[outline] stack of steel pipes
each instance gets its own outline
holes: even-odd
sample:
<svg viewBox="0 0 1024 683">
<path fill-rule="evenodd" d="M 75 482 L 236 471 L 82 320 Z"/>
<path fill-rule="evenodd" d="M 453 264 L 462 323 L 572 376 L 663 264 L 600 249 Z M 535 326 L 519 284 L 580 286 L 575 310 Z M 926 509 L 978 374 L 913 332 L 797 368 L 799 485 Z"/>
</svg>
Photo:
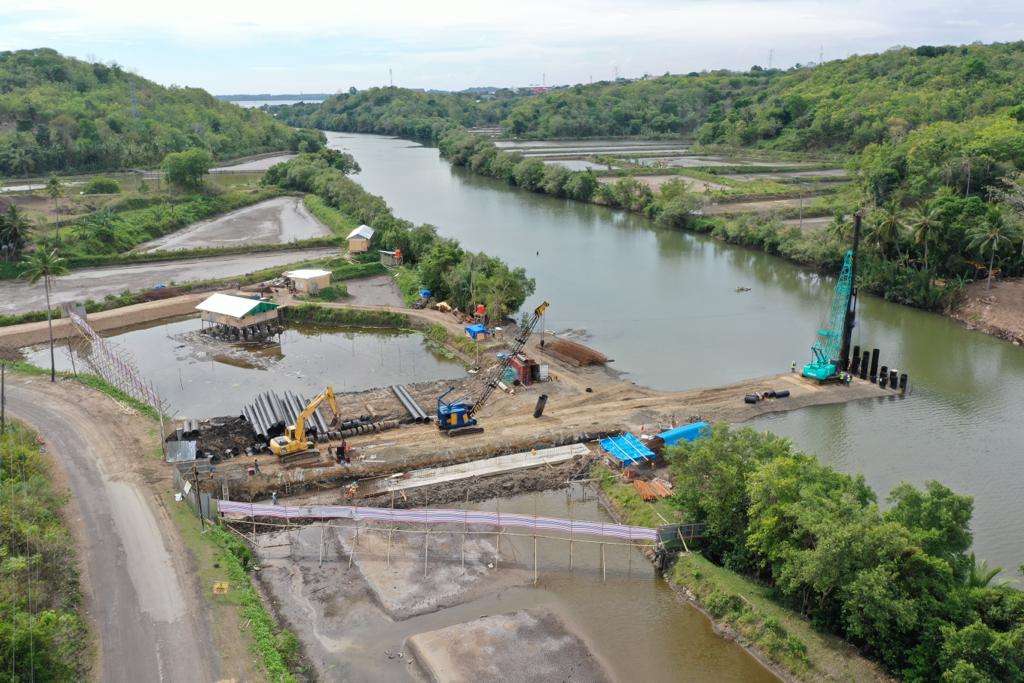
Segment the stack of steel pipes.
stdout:
<svg viewBox="0 0 1024 683">
<path fill-rule="evenodd" d="M 419 405 L 403 385 L 393 385 L 391 389 L 400 402 L 409 414 L 413 422 L 418 423 L 427 423 L 432 420 Z"/>
</svg>

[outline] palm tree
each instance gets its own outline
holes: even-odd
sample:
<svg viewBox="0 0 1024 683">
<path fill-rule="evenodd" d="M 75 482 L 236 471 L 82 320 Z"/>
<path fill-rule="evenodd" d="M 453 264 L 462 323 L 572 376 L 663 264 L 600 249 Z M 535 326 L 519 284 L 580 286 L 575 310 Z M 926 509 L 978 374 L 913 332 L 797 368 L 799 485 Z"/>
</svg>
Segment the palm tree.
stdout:
<svg viewBox="0 0 1024 683">
<path fill-rule="evenodd" d="M 848 220 L 842 214 L 837 212 L 833 219 L 826 228 L 828 236 L 841 243 L 845 243 L 849 241 L 852 227 L 852 223 Z"/>
<path fill-rule="evenodd" d="M 5 259 L 17 256 L 26 244 L 31 229 L 31 225 L 25 213 L 13 203 L 0 217 L 0 250 L 4 255 Z"/>
<path fill-rule="evenodd" d="M 968 246 L 971 250 L 976 248 L 983 257 L 987 251 L 989 257 L 989 263 L 986 289 L 990 290 L 996 254 L 1005 247 L 1011 245 L 1017 236 L 1016 231 L 1005 219 L 1001 212 L 994 208 L 989 211 L 987 219 L 970 230 L 968 234 L 971 240 Z"/>
<path fill-rule="evenodd" d="M 51 362 L 51 382 L 55 382 L 55 364 L 50 293 L 53 279 L 67 273 L 68 268 L 64 259 L 57 255 L 57 251 L 38 250 L 24 260 L 22 276 L 32 284 L 36 284 L 39 280 L 43 280 L 46 298 L 47 316 Z"/>
<path fill-rule="evenodd" d="M 977 560 L 974 553 L 972 551 L 970 571 L 966 578 L 967 586 L 971 588 L 984 588 L 989 586 L 995 577 L 1004 570 L 1000 567 L 989 567 L 987 560 Z"/>
<path fill-rule="evenodd" d="M 925 271 L 928 271 L 928 245 L 934 229 L 941 226 L 941 220 L 936 202 L 927 200 L 919 203 L 916 208 L 912 210 L 909 219 L 909 226 L 912 231 L 912 235 L 916 244 L 923 244 L 924 262 Z"/>
<path fill-rule="evenodd" d="M 900 212 L 900 205 L 894 198 L 884 205 L 877 216 L 871 234 L 871 239 L 884 255 L 890 245 L 895 245 L 898 259 L 902 259 L 899 244 L 904 226 Z"/>
<path fill-rule="evenodd" d="M 60 180 L 56 174 L 51 174 L 46 185 L 46 192 L 53 201 L 55 222 L 57 229 L 56 235 L 58 243 L 60 242 L 60 234 L 59 229 L 60 225 L 59 206 L 59 201 L 63 194 L 64 187 Z"/>
<path fill-rule="evenodd" d="M 5 156 L 8 168 L 13 172 L 20 172 L 26 179 L 29 173 L 34 167 L 34 161 L 31 154 L 24 147 L 10 147 L 6 152 Z"/>
</svg>

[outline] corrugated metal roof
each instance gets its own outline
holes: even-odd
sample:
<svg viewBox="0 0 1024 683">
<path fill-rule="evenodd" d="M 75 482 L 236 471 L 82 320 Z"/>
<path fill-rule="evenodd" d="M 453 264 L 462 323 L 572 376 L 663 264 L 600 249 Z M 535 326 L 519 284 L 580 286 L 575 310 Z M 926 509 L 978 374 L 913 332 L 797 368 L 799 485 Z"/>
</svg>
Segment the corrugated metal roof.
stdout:
<svg viewBox="0 0 1024 683">
<path fill-rule="evenodd" d="M 351 239 L 354 237 L 361 237 L 367 239 L 372 239 L 375 231 L 372 227 L 364 224 L 350 232 L 346 239 Z"/>
<path fill-rule="evenodd" d="M 294 279 L 312 279 L 325 276 L 330 275 L 330 271 L 319 269 L 299 269 L 295 270 L 289 271 L 283 273 L 284 276 Z"/>
<path fill-rule="evenodd" d="M 271 310 L 277 307 L 276 304 L 261 301 L 257 299 L 251 299 L 216 293 L 211 296 L 196 306 L 196 310 L 209 312 L 241 318 L 255 311 L 266 310 Z"/>
</svg>

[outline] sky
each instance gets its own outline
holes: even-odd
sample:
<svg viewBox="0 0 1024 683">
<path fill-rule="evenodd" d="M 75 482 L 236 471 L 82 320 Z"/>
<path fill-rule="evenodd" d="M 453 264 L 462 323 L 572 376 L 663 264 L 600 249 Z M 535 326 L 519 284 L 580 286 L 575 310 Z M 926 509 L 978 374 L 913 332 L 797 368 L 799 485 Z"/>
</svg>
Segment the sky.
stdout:
<svg viewBox="0 0 1024 683">
<path fill-rule="evenodd" d="M 298 4 L 257 0 L 180 0 L 148 3 L 118 0 L 36 0 L 0 3 L 0 51 L 47 46 L 74 57 L 119 64 L 159 83 L 202 87 L 215 94 L 331 92 L 388 84 L 417 88 L 460 89 L 472 86 L 510 86 L 571 84 L 648 74 L 679 73 L 719 68 L 746 69 L 753 65 L 780 67 L 882 51 L 898 45 L 947 44 L 1024 40 L 1024 3 L 1007 0 L 742 0 L 515 0 L 506 3 L 477 0 L 396 1 L 307 0 Z"/>
</svg>

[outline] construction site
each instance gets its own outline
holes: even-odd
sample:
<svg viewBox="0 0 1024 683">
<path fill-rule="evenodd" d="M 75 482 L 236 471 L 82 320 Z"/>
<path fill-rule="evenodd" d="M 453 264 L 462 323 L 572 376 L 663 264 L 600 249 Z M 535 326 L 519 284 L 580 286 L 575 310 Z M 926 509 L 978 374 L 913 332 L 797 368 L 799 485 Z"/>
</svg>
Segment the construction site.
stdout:
<svg viewBox="0 0 1024 683">
<path fill-rule="evenodd" d="M 514 667 L 532 680 L 618 680 L 644 671 L 653 650 L 680 646 L 653 640 L 629 656 L 607 657 L 616 635 L 601 629 L 578 596 L 614 583 L 617 610 L 656 609 L 673 595 L 655 579 L 671 552 L 701 542 L 703 526 L 678 516 L 655 527 L 623 526 L 593 478 L 599 464 L 650 501 L 673 495 L 665 449 L 706 437 L 716 422 L 743 423 L 763 415 L 843 402 L 901 396 L 908 391 L 908 377 L 880 364 L 879 352 L 853 347 L 855 245 L 836 284 L 825 328 L 817 332 L 809 364 L 780 368 L 776 374 L 715 387 L 669 393 L 629 382 L 602 351 L 545 328 L 546 300 L 519 321 L 488 318 L 483 307 L 465 314 L 425 295 L 414 307 L 374 302 L 316 304 L 322 309 L 381 315 L 418 338 L 428 332 L 452 364 L 433 368 L 442 378 L 408 382 L 415 359 L 377 385 L 372 372 L 360 390 L 335 390 L 329 372 L 351 373 L 360 357 L 337 354 L 330 370 L 277 382 L 275 359 L 294 353 L 282 340 L 296 324 L 290 311 L 303 304 L 296 292 L 329 285 L 328 271 L 293 271 L 311 280 L 298 287 L 289 274 L 249 288 L 141 304 L 157 324 L 162 311 L 190 327 L 187 335 L 165 333 L 178 350 L 200 344 L 204 354 L 242 368 L 256 367 L 259 384 L 217 394 L 208 404 L 175 406 L 178 417 L 162 423 L 165 456 L 181 497 L 204 519 L 218 518 L 256 550 L 260 582 L 281 621 L 298 634 L 310 666 L 321 679 L 470 681 L 493 679 Z M 117 344 L 94 330 L 85 316 L 72 311 L 63 323 L 70 366 L 85 365 L 127 394 L 165 414 L 163 392 L 175 378 L 150 379 Z M 772 678 L 754 659 L 743 665 L 746 681 Z M 334 333 L 323 326 L 310 333 L 314 337 Z M 179 368 L 176 383 L 187 384 Z"/>
</svg>

